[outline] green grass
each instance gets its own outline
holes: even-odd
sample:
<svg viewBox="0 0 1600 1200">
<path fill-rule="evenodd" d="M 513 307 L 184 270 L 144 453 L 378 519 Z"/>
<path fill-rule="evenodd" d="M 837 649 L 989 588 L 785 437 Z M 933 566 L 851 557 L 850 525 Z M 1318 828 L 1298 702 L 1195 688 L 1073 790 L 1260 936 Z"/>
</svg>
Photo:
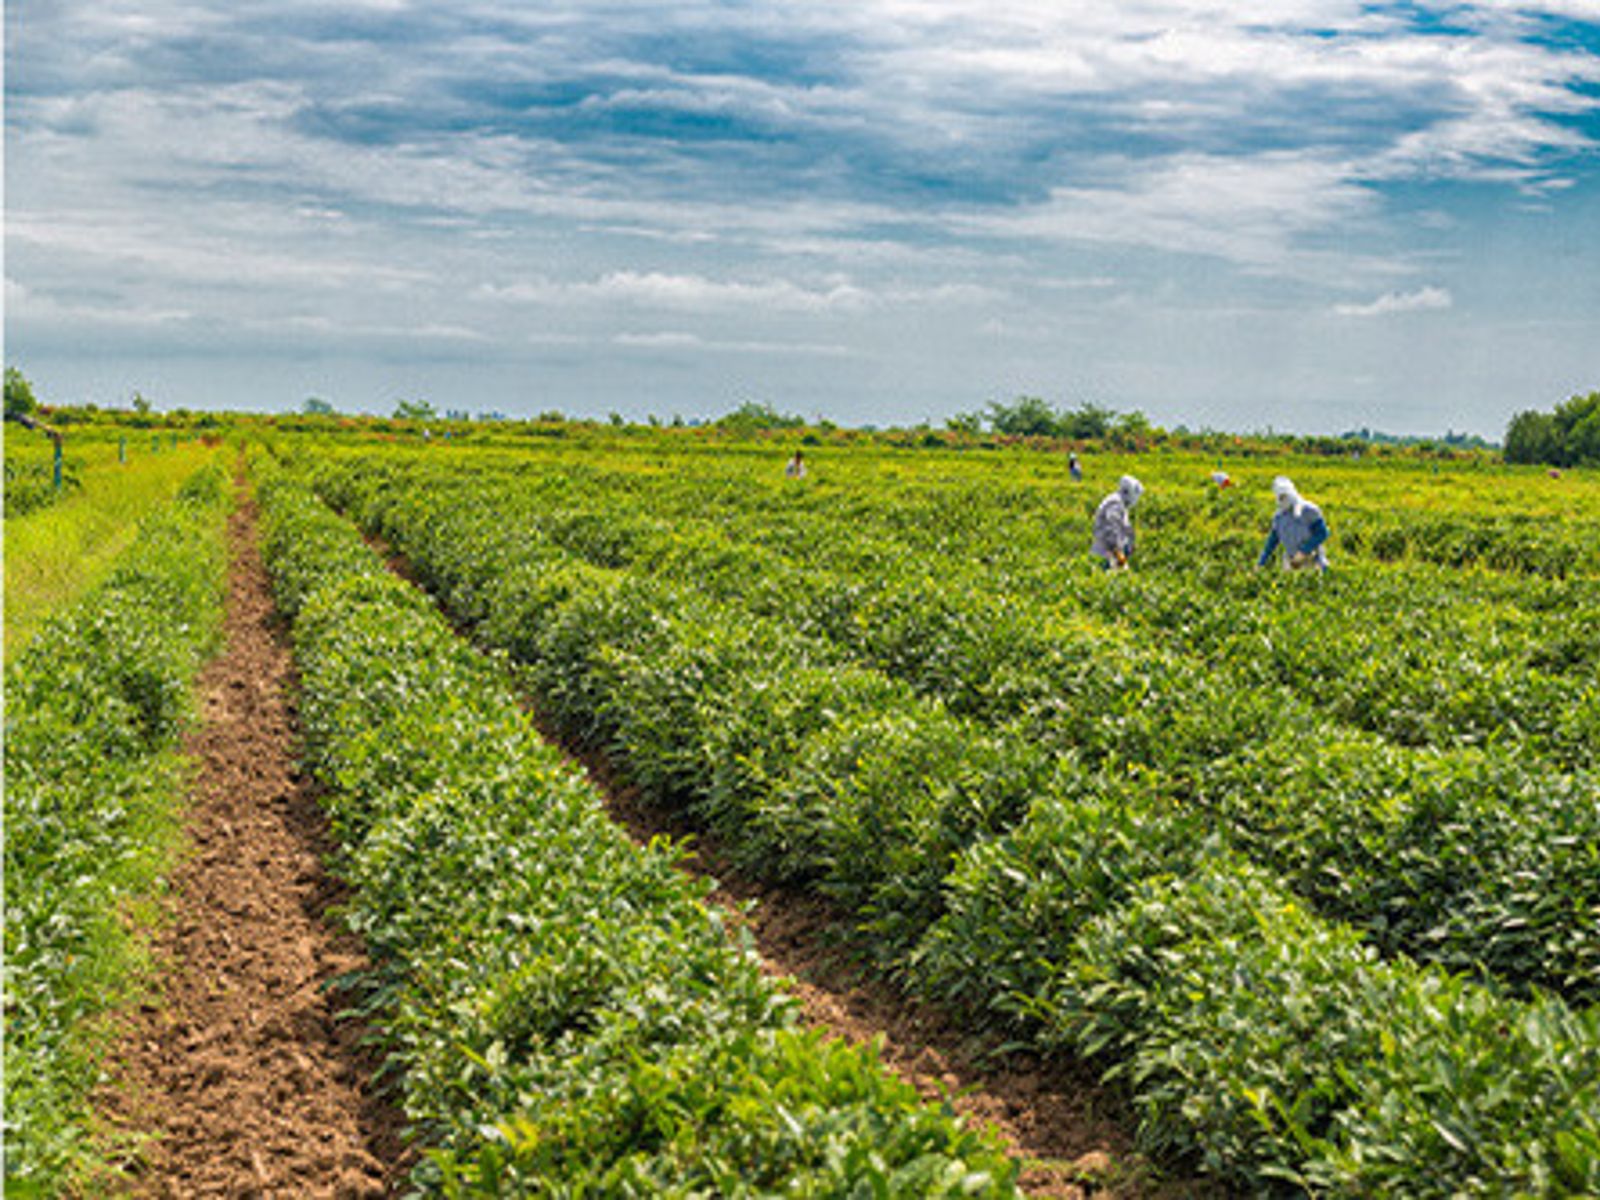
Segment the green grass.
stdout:
<svg viewBox="0 0 1600 1200">
<path fill-rule="evenodd" d="M 129 549 L 113 561 L 97 587 L 50 618 L 5 671 L 6 711 L 4 823 L 5 1195 L 91 1194 L 74 1183 L 96 1171 L 101 1155 L 88 1105 L 107 1035 L 104 1014 L 133 995 L 144 975 L 148 903 L 177 846 L 179 808 L 189 771 L 176 743 L 191 714 L 189 691 L 195 671 L 219 641 L 226 561 L 223 533 L 231 492 L 220 464 L 193 474 L 174 500 L 148 513 Z"/>
<path fill-rule="evenodd" d="M 193 445 L 153 455 L 146 449 L 122 466 L 113 457 L 81 468 L 82 489 L 49 508 L 4 523 L 4 661 L 8 663 L 35 636 L 45 619 L 86 593 L 103 578 L 117 557 L 133 543 L 141 518 L 172 498 L 184 480 L 220 452 L 216 449 Z"/>
</svg>

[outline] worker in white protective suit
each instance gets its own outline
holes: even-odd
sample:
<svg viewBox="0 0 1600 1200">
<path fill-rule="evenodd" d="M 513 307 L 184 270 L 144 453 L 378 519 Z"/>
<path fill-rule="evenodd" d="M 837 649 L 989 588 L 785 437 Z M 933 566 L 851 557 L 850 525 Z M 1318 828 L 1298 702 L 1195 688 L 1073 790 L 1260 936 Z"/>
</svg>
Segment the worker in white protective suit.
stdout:
<svg viewBox="0 0 1600 1200">
<path fill-rule="evenodd" d="M 1285 476 L 1278 476 L 1273 484 L 1277 507 L 1267 539 L 1257 565 L 1263 567 L 1269 563 L 1273 552 L 1282 547 L 1284 569 L 1315 568 L 1326 571 L 1328 563 L 1322 547 L 1329 537 L 1329 530 L 1319 507 L 1301 496 L 1291 481 Z"/>
<path fill-rule="evenodd" d="M 1107 569 L 1116 570 L 1126 568 L 1134 548 L 1134 532 L 1130 514 L 1144 491 L 1143 486 L 1134 476 L 1124 475 L 1120 479 L 1116 490 L 1103 499 L 1094 514 L 1092 553 L 1104 559 Z"/>
</svg>

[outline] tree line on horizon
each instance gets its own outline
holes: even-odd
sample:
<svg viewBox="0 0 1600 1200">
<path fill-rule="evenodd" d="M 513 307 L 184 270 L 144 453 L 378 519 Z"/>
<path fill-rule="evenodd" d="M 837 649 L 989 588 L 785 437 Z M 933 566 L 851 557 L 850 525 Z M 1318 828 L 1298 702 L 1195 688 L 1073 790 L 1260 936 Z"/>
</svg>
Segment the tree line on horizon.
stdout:
<svg viewBox="0 0 1600 1200">
<path fill-rule="evenodd" d="M 1066 409 L 1037 396 L 1021 395 L 1010 401 L 991 401 L 985 409 L 958 413 L 946 419 L 941 432 L 926 421 L 904 430 L 865 424 L 852 431 L 829 420 L 783 412 L 770 403 L 748 400 L 720 417 L 693 420 L 648 418 L 648 426 L 708 426 L 738 435 L 765 435 L 792 431 L 857 432 L 869 435 L 907 433 L 921 436 L 924 443 L 994 439 L 1005 443 L 1028 439 L 1106 444 L 1125 449 L 1192 443 L 1202 450 L 1221 440 L 1281 443 L 1285 448 L 1319 454 L 1354 452 L 1363 448 L 1446 452 L 1503 450 L 1504 461 L 1511 464 L 1541 464 L 1557 467 L 1600 466 L 1600 393 L 1575 395 L 1552 411 L 1518 411 L 1509 424 L 1502 447 L 1477 436 L 1450 431 L 1441 437 L 1396 435 L 1365 428 L 1332 435 L 1300 435 L 1270 430 L 1239 433 L 1176 426 L 1170 430 L 1154 425 L 1141 410 L 1123 412 L 1088 401 Z M 29 422 L 35 413 L 52 412 L 63 425 L 119 417 L 119 410 L 87 406 L 50 406 L 36 399 L 31 384 L 16 367 L 6 367 L 7 419 Z M 399 400 L 391 419 L 408 422 L 515 421 L 503 413 L 440 412 L 425 399 Z M 294 415 L 315 418 L 345 417 L 331 401 L 309 396 Z M 148 425 L 161 419 L 147 398 L 135 392 L 131 424 Z M 584 423 L 584 419 L 546 410 L 530 420 L 542 424 Z M 164 415 L 183 422 L 198 415 L 180 407 Z M 613 426 L 637 425 L 612 412 L 608 422 Z M 199 424 L 216 425 L 216 415 L 205 413 Z"/>
<path fill-rule="evenodd" d="M 1520 412 L 1514 416 L 1507 430 L 1504 446 L 1505 461 L 1509 463 L 1545 464 L 1557 467 L 1600 466 L 1600 390 L 1583 396 L 1575 395 L 1549 413 L 1533 410 Z"/>
</svg>

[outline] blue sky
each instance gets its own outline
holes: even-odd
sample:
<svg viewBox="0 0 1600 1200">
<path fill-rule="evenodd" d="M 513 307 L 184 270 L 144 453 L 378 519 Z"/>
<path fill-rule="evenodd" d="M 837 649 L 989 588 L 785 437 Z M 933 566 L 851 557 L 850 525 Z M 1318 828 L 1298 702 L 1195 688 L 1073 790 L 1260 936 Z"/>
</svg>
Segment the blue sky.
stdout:
<svg viewBox="0 0 1600 1200">
<path fill-rule="evenodd" d="M 1089 401 L 1196 428 L 1501 433 L 1511 413 L 1600 388 L 1600 1 L 1368 4 L 1331 0 L 1245 5 L 1202 0 L 814 0 L 810 3 L 655 3 L 168 0 L 6 0 L 5 352 L 50 400 L 119 404 L 137 388 L 161 406 L 288 411 L 315 394 L 348 411 L 390 412 L 400 397 L 476 412 L 713 416 L 750 400 L 847 423 L 912 423 L 1031 393 L 1066 407 Z"/>
</svg>

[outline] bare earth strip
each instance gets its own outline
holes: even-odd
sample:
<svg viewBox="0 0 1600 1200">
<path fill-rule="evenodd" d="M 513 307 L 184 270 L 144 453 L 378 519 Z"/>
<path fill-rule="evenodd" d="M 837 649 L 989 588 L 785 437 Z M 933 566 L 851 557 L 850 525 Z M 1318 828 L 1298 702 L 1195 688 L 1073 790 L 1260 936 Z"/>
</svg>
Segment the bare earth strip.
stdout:
<svg viewBox="0 0 1600 1200">
<path fill-rule="evenodd" d="M 199 765 L 188 826 L 193 853 L 174 874 L 167 920 L 154 947 L 160 976 L 153 995 L 127 1015 L 97 1102 L 102 1116 L 114 1130 L 149 1136 L 122 1181 L 108 1181 L 102 1190 L 143 1197 L 380 1197 L 394 1193 L 406 1169 L 397 1113 L 375 1096 L 370 1080 L 376 1063 L 360 1044 L 365 1032 L 358 1023 L 337 1018 L 344 1001 L 325 987 L 336 976 L 364 965 L 361 946 L 326 916 L 342 894 L 321 863 L 331 845 L 312 782 L 297 769 L 291 659 L 273 610 L 257 543 L 254 505 L 246 500 L 230 521 L 230 576 L 225 650 L 200 678 L 202 720 L 184 748 Z"/>
</svg>

